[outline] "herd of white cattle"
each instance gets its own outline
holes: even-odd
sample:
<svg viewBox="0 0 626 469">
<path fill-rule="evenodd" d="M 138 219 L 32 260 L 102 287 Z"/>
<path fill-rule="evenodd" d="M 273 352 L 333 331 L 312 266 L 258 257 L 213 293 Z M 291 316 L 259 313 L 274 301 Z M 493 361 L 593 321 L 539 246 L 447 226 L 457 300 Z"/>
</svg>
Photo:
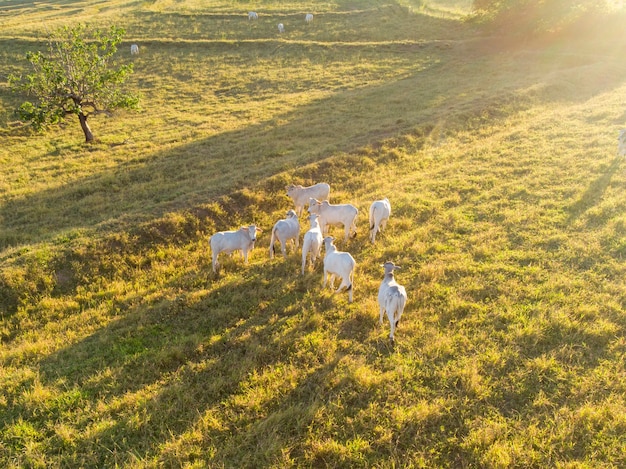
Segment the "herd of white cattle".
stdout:
<svg viewBox="0 0 626 469">
<path fill-rule="evenodd" d="M 253 21 L 258 20 L 259 16 L 257 12 L 251 11 L 248 14 L 248 20 Z M 132 44 L 130 47 L 130 51 L 131 55 L 137 55 L 139 52 L 139 46 L 136 44 Z M 313 14 L 307 13 L 305 16 L 305 24 L 309 24 L 313 22 Z M 283 23 L 278 23 L 277 26 L 278 32 L 282 35 L 285 31 L 285 27 Z"/>
<path fill-rule="evenodd" d="M 349 302 L 353 302 L 354 276 L 356 262 L 349 252 L 339 251 L 334 243 L 335 238 L 328 235 L 330 225 L 343 227 L 345 241 L 356 236 L 356 222 L 358 210 L 353 204 L 333 204 L 329 202 L 330 194 L 330 186 L 324 182 L 306 187 L 292 184 L 286 187 L 287 196 L 293 201 L 295 208 L 288 211 L 286 217 L 276 222 L 272 228 L 269 249 L 269 257 L 274 258 L 275 243 L 280 243 L 283 257 L 287 259 L 287 243 L 291 241 L 297 251 L 300 244 L 300 217 L 305 206 L 308 205 L 308 213 L 309 229 L 304 234 L 302 242 L 302 258 L 301 273 L 305 274 L 308 260 L 309 268 L 314 268 L 317 258 L 321 256 L 322 245 L 324 247 L 323 268 L 323 289 L 329 283 L 333 291 L 335 277 L 341 278 L 341 282 L 335 293 L 347 290 L 349 297 Z M 379 288 L 378 299 L 380 310 L 380 323 L 382 324 L 385 311 L 391 326 L 390 340 L 394 342 L 394 332 L 406 305 L 407 295 L 404 287 L 395 282 L 394 271 L 401 268 L 388 261 L 383 266 L 384 272 L 383 280 Z M 211 250 L 213 272 L 217 274 L 220 266 L 218 258 L 221 253 L 231 254 L 236 251 L 241 251 L 246 265 L 248 261 L 248 253 L 253 249 L 258 235 L 262 230 L 253 224 L 234 231 L 221 231 L 212 235 L 209 240 Z M 369 210 L 369 239 L 373 244 L 376 240 L 376 234 L 383 231 L 391 214 L 391 205 L 388 198 L 371 202 Z"/>
<path fill-rule="evenodd" d="M 286 187 L 287 195 L 294 202 L 294 208 L 288 211 L 285 219 L 278 220 L 272 229 L 269 250 L 269 257 L 274 258 L 275 243 L 279 242 L 283 256 L 287 258 L 287 242 L 292 241 L 296 250 L 299 246 L 300 230 L 299 218 L 308 203 L 309 222 L 310 227 L 303 236 L 301 273 L 305 274 L 307 261 L 312 268 L 324 245 L 323 289 L 329 283 L 333 290 L 336 275 L 341 279 L 341 283 L 335 293 L 347 290 L 349 295 L 349 302 L 353 302 L 354 276 L 356 262 L 350 253 L 337 250 L 332 236 L 327 236 L 330 225 L 343 227 L 345 241 L 356 236 L 356 220 L 359 210 L 351 204 L 333 204 L 329 203 L 330 187 L 328 183 L 319 183 L 307 187 L 292 184 Z M 395 282 L 394 271 L 401 268 L 387 261 L 383 266 L 384 276 L 379 288 L 378 299 L 381 325 L 385 311 L 391 326 L 390 338 L 393 343 L 395 330 L 406 305 L 407 295 L 404 287 Z M 253 249 L 257 234 L 263 232 L 255 224 L 235 231 L 224 231 L 215 233 L 210 238 L 213 272 L 218 273 L 218 257 L 220 253 L 243 252 L 244 263 L 248 263 L 248 253 Z M 378 233 L 384 230 L 391 214 L 391 207 L 388 197 L 371 203 L 369 210 L 369 239 L 374 244 Z M 618 135 L 618 155 L 626 156 L 626 129 L 621 129 Z"/>
</svg>

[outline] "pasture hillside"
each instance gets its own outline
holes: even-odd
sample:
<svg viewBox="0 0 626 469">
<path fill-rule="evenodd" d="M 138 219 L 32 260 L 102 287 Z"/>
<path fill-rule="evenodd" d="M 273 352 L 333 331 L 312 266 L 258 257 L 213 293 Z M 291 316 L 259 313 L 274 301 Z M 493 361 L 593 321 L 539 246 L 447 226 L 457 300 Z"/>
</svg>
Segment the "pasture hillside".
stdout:
<svg viewBox="0 0 626 469">
<path fill-rule="evenodd" d="M 350 467 L 620 468 L 626 466 L 626 285 L 626 161 L 617 155 L 617 132 L 626 122 L 626 40 L 621 13 L 540 38 L 493 37 L 469 20 L 467 1 L 353 0 L 288 1 L 53 0 L 0 2 L 0 467 L 118 467 Z M 12 114 L 23 98 L 8 91 L 7 74 L 26 72 L 25 53 L 42 48 L 50 28 L 77 22 L 122 26 L 127 32 L 118 60 L 135 63 L 130 85 L 142 95 L 139 112 L 96 117 L 91 124 L 98 142 L 86 146 L 76 121 L 34 135 Z M 301 276 L 299 252 L 268 259 L 270 228 L 291 206 L 284 186 L 324 181 L 331 184 L 331 201 L 353 203 L 360 209 L 357 238 L 336 243 L 357 259 L 354 302 L 323 288 L 321 263 Z M 224 257 L 222 273 L 213 275 L 207 239 L 213 233 L 253 222 L 264 229 L 246 266 L 238 256 Z M 410 297 L 393 345 L 388 341 L 389 324 L 378 325 L 377 291 L 385 259 L 403 266 L 395 275 Z M 374 245 L 368 242 L 366 212 L 372 200 L 389 197 L 393 215 Z M 257 21 L 246 19 L 250 9 L 260 13 Z M 130 56 L 131 43 L 139 44 L 139 55 Z"/>
</svg>

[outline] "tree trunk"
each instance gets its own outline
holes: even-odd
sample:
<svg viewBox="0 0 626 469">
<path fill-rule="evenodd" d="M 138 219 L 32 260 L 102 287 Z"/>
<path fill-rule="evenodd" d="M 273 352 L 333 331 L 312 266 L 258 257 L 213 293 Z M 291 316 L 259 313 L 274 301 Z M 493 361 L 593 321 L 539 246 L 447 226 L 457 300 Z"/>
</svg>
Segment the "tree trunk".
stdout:
<svg viewBox="0 0 626 469">
<path fill-rule="evenodd" d="M 79 118 L 80 124 L 85 136 L 86 142 L 87 143 L 91 143 L 94 141 L 94 137 L 92 132 L 87 122 L 87 120 L 88 116 L 84 114 L 80 113 L 78 114 Z"/>
</svg>

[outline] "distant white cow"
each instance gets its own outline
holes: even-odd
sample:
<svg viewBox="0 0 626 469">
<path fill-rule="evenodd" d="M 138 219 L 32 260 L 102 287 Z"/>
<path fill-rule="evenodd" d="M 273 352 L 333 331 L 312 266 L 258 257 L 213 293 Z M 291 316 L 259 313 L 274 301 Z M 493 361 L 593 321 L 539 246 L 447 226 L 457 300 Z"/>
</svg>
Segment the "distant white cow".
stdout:
<svg viewBox="0 0 626 469">
<path fill-rule="evenodd" d="M 350 204 L 331 204 L 326 200 L 321 202 L 313 198 L 309 202 L 309 213 L 314 213 L 319 215 L 320 224 L 323 233 L 327 233 L 330 225 L 344 227 L 345 239 L 347 241 L 351 235 L 356 237 L 356 220 L 358 213 L 358 209 L 354 206 Z"/>
<path fill-rule="evenodd" d="M 618 140 L 618 154 L 621 156 L 626 156 L 626 129 L 622 129 L 619 131 Z"/>
<path fill-rule="evenodd" d="M 279 23 L 278 26 L 278 30 L 280 34 L 284 33 L 285 29 L 284 25 L 282 24 L 284 23 Z"/>
<path fill-rule="evenodd" d="M 253 225 L 246 227 L 242 227 L 236 231 L 228 231 L 218 232 L 211 236 L 209 241 L 211 247 L 213 272 L 217 273 L 218 265 L 218 255 L 223 252 L 229 254 L 235 251 L 242 251 L 245 263 L 248 264 L 248 252 L 252 250 L 258 233 L 262 233 L 262 230 Z"/>
<path fill-rule="evenodd" d="M 251 11 L 249 12 L 248 13 L 248 19 L 251 20 L 257 20 L 258 18 L 258 14 L 256 12 L 252 11 Z"/>
<path fill-rule="evenodd" d="M 324 238 L 325 253 L 324 262 L 324 271 L 323 286 L 325 289 L 328 278 L 331 289 L 334 289 L 334 280 L 335 276 L 341 277 L 342 281 L 335 293 L 342 291 L 345 287 L 349 294 L 349 302 L 353 302 L 353 294 L 354 272 L 356 265 L 354 258 L 347 252 L 342 252 L 337 250 L 333 243 L 334 239 L 332 236 Z"/>
<path fill-rule="evenodd" d="M 309 202 L 311 198 L 322 200 L 329 200 L 330 186 L 326 183 L 318 183 L 311 186 L 305 187 L 301 185 L 296 185 L 292 184 L 286 187 L 287 195 L 293 200 L 297 214 L 301 216 L 303 208 Z"/>
<path fill-rule="evenodd" d="M 376 234 L 383 231 L 387 223 L 391 213 L 391 207 L 388 198 L 374 201 L 370 206 L 369 211 L 369 217 L 370 239 L 373 244 L 375 242 Z"/>
<path fill-rule="evenodd" d="M 312 22 L 313 20 L 313 15 L 311 13 L 307 13 L 305 17 L 305 22 L 308 24 Z"/>
<path fill-rule="evenodd" d="M 131 55 L 135 55 L 139 53 L 139 48 L 137 44 L 132 44 L 130 47 L 130 51 Z"/>
<path fill-rule="evenodd" d="M 276 241 L 280 242 L 283 256 L 286 258 L 286 244 L 288 240 L 294 240 L 295 247 L 298 248 L 299 244 L 299 239 L 300 227 L 298 217 L 294 210 L 288 210 L 286 217 L 287 218 L 277 221 L 272 230 L 269 250 L 270 254 L 270 258 L 274 258 L 274 245 Z"/>
<path fill-rule="evenodd" d="M 309 218 L 310 222 L 310 229 L 304 234 L 302 250 L 302 276 L 305 272 L 306 260 L 310 252 L 310 263 L 312 267 L 320 254 L 323 241 L 323 237 L 318 220 L 319 216 L 316 214 L 310 214 Z"/>
<path fill-rule="evenodd" d="M 391 326 L 390 337 L 391 342 L 394 343 L 394 334 L 406 304 L 407 300 L 407 295 L 404 287 L 399 284 L 395 280 L 393 271 L 401 268 L 393 264 L 393 262 L 387 262 L 383 265 L 384 271 L 384 278 L 379 288 L 378 299 L 380 310 L 380 323 L 382 326 L 384 313 L 386 312 Z"/>
</svg>

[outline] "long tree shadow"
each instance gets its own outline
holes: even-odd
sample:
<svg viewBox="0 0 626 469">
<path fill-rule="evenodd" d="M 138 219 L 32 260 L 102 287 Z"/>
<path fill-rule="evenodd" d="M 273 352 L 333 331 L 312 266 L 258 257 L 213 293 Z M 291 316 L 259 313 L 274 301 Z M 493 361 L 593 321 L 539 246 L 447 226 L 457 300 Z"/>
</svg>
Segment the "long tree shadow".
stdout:
<svg viewBox="0 0 626 469">
<path fill-rule="evenodd" d="M 299 168 L 342 152 L 351 152 L 358 148 L 422 127 L 438 127 L 444 134 L 449 121 L 451 128 L 491 110 L 517 113 L 526 105 L 519 95 L 538 85 L 550 90 L 550 98 L 576 101 L 589 94 L 602 92 L 623 82 L 626 72 L 601 82 L 582 83 L 585 93 L 574 92 L 565 85 L 561 94 L 553 92 L 560 78 L 554 71 L 553 50 L 548 58 L 538 58 L 531 71 L 528 63 L 519 64 L 511 63 L 503 70 L 498 69 L 501 54 L 482 56 L 473 43 L 445 48 L 434 45 L 395 45 L 390 53 L 414 55 L 415 66 L 395 81 L 342 91 L 245 129 L 224 133 L 174 149 L 156 153 L 140 162 L 128 162 L 65 186 L 6 201 L 0 206 L 0 216 L 4 221 L 3 246 L 50 240 L 69 230 L 98 226 L 102 229 L 116 229 L 125 223 L 158 217 L 165 213 L 211 200 L 245 187 L 254 187 L 262 180 L 284 171 Z M 465 78 L 457 82 L 435 77 L 454 73 Z M 476 62 L 467 60 L 468 53 L 476 56 Z M 505 80 L 506 75 L 515 76 L 515 80 Z M 571 63 L 563 73 L 571 73 Z"/>
<path fill-rule="evenodd" d="M 155 154 L 145 161 L 125 163 L 114 169 L 95 174 L 66 186 L 7 201 L 0 208 L 5 230 L 16 234 L 15 244 L 54 238 L 65 230 L 92 226 L 126 217 L 159 216 L 166 212 L 212 199 L 243 187 L 253 187 L 262 179 L 289 168 L 298 168 L 340 152 L 348 152 L 373 141 L 393 135 L 398 129 L 398 121 L 404 119 L 406 127 L 417 124 L 408 120 L 409 107 L 428 109 L 430 100 L 424 90 L 415 93 L 415 77 L 398 82 L 354 91 L 345 91 L 289 113 L 277 116 L 266 122 L 237 131 L 225 133 L 172 150 Z M 380 102 L 381 96 L 387 97 L 391 107 L 402 106 L 403 110 L 382 117 L 372 103 Z"/>
</svg>

